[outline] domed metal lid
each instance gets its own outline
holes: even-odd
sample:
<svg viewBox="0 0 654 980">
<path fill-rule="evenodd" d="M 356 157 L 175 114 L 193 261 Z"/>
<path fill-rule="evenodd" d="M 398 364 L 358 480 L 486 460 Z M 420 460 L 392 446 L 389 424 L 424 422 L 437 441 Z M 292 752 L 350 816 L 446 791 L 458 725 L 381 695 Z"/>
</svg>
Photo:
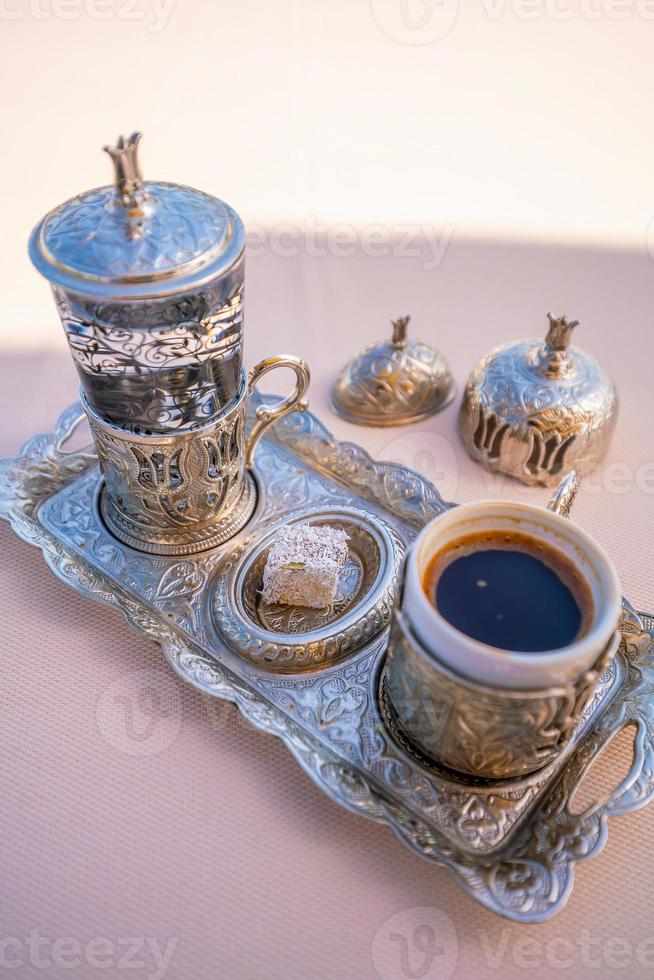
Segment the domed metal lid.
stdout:
<svg viewBox="0 0 654 980">
<path fill-rule="evenodd" d="M 549 329 L 545 340 L 529 339 L 497 348 L 484 357 L 468 378 L 459 419 L 462 439 L 471 456 L 489 469 L 509 474 L 528 484 L 550 484 L 557 481 L 563 472 L 573 468 L 582 475 L 595 467 L 607 451 L 617 418 L 618 397 L 614 382 L 591 355 L 570 344 L 571 333 L 579 322 L 548 314 Z"/>
<path fill-rule="evenodd" d="M 137 157 L 141 133 L 135 133 L 127 139 L 120 137 L 116 146 L 104 147 L 114 162 L 116 184 L 84 192 L 49 212 L 33 231 L 29 246 L 31 260 L 46 278 L 67 290 L 93 296 L 131 299 L 164 296 L 193 289 L 218 276 L 238 259 L 244 248 L 244 229 L 239 217 L 227 204 L 212 196 L 183 185 L 143 180 Z"/>
<path fill-rule="evenodd" d="M 407 332 L 410 316 L 405 316 L 393 321 L 392 340 L 373 344 L 365 348 L 343 368 L 333 388 L 332 401 L 335 411 L 345 419 L 356 424 L 375 426 L 393 426 L 419 421 L 439 411 L 451 401 L 454 395 L 454 384 L 452 376 L 443 356 L 437 349 L 420 341 L 407 341 Z"/>
</svg>

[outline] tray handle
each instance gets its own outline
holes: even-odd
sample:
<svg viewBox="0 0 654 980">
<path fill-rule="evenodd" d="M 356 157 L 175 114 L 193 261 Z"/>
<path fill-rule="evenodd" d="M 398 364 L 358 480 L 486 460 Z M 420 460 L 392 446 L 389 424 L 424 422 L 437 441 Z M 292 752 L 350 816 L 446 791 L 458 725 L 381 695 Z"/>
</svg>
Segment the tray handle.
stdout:
<svg viewBox="0 0 654 980">
<path fill-rule="evenodd" d="M 654 797 L 654 716 L 649 708 L 654 697 L 654 634 L 643 629 L 641 617 L 648 618 L 646 613 L 637 614 L 625 599 L 623 605 L 623 617 L 619 625 L 625 652 L 632 666 L 633 672 L 627 683 L 630 689 L 623 691 L 610 706 L 582 749 L 586 759 L 569 794 L 570 799 L 574 798 L 594 764 L 621 732 L 633 726 L 636 730 L 633 745 L 633 757 L 629 771 L 612 789 L 587 807 L 577 818 L 583 822 L 594 815 L 599 818 L 630 812 L 643 806 Z"/>
<path fill-rule="evenodd" d="M 620 733 L 632 725 L 636 726 L 632 764 L 628 774 L 608 793 L 592 804 L 576 818 L 582 823 L 593 815 L 603 819 L 611 815 L 629 812 L 646 804 L 654 795 L 654 719 L 644 708 L 643 698 L 624 697 L 611 707 L 586 746 L 588 759 L 569 794 L 571 801 L 578 792 L 594 763 Z M 622 602 L 622 615 L 619 625 L 625 652 L 636 668 L 639 676 L 638 689 L 646 685 L 651 688 L 651 697 L 654 697 L 654 657 L 652 653 L 653 636 L 644 630 L 642 618 L 648 614 L 638 614 L 624 596 Z M 549 510 L 568 518 L 580 485 L 580 478 L 574 469 L 564 477 L 547 505 Z"/>
</svg>

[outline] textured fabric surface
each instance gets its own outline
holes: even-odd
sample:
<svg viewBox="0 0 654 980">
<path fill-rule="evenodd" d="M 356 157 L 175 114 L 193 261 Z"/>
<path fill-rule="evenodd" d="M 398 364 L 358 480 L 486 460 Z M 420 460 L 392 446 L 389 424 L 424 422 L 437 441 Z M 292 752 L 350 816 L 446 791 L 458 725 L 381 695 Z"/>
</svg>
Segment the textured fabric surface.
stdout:
<svg viewBox="0 0 654 980">
<path fill-rule="evenodd" d="M 0 747 L 3 789 L 0 816 L 0 978 L 161 977 L 171 980 L 376 978 L 571 977 L 642 977 L 654 972 L 654 923 L 652 912 L 654 806 L 612 821 L 603 855 L 578 867 L 575 889 L 566 909 L 549 923 L 533 926 L 509 925 L 474 902 L 442 871 L 413 855 L 385 829 L 342 810 L 316 789 L 275 739 L 249 728 L 232 706 L 211 700 L 185 685 L 164 665 L 157 646 L 136 636 L 119 615 L 73 593 L 51 575 L 38 553 L 0 524 L 2 700 Z M 313 369 L 311 405 L 339 437 L 360 441 L 373 455 L 403 461 L 435 479 L 449 499 L 469 500 L 491 495 L 545 501 L 548 493 L 490 478 L 466 458 L 455 434 L 456 402 L 441 415 L 407 429 L 366 431 L 337 420 L 328 406 L 329 387 L 341 363 L 360 346 L 386 334 L 389 316 L 413 311 L 415 333 L 442 347 L 460 384 L 479 356 L 496 343 L 542 332 L 550 307 L 583 320 L 575 338 L 609 366 L 621 387 L 622 415 L 609 463 L 580 493 L 574 517 L 611 551 L 627 594 L 638 608 L 654 608 L 653 554 L 654 448 L 651 317 L 654 270 L 646 255 L 452 244 L 438 271 L 426 272 L 419 260 L 386 256 L 258 258 L 248 268 L 247 361 L 288 349 L 307 358 Z M 61 352 L 35 357 L 5 356 L 0 366 L 1 454 L 12 454 L 31 433 L 50 429 L 58 412 L 77 396 L 74 371 L 62 344 Z M 593 790 L 607 789 L 625 770 L 629 746 L 613 749 L 602 772 L 594 774 Z"/>
</svg>

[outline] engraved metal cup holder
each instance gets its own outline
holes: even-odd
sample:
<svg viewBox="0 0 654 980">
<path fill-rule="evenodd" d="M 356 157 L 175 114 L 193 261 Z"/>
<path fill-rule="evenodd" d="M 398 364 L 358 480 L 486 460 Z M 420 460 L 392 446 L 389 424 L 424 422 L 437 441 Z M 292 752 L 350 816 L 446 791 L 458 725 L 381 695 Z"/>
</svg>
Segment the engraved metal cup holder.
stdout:
<svg viewBox="0 0 654 980">
<path fill-rule="evenodd" d="M 404 733 L 427 757 L 446 769 L 480 779 L 508 779 L 531 773 L 555 759 L 565 746 L 577 726 L 601 676 L 616 652 L 621 637 L 616 633 L 593 667 L 568 684 L 539 690 L 505 690 L 474 682 L 455 673 L 424 649 L 413 634 L 401 610 L 398 606 L 394 612 L 382 681 L 394 719 Z"/>
<path fill-rule="evenodd" d="M 115 426 L 100 418 L 82 396 L 104 478 L 99 508 L 107 527 L 122 542 L 150 554 L 183 556 L 218 546 L 241 530 L 253 514 L 257 498 L 255 481 L 250 473 L 257 444 L 268 427 L 290 412 L 306 410 L 304 397 L 311 377 L 305 361 L 291 355 L 282 355 L 264 359 L 243 377 L 240 392 L 226 409 L 201 426 L 172 433 L 138 433 Z M 296 383 L 292 393 L 277 404 L 258 406 L 256 420 L 247 438 L 245 432 L 246 402 L 262 376 L 276 367 L 288 367 L 296 374 Z"/>
</svg>

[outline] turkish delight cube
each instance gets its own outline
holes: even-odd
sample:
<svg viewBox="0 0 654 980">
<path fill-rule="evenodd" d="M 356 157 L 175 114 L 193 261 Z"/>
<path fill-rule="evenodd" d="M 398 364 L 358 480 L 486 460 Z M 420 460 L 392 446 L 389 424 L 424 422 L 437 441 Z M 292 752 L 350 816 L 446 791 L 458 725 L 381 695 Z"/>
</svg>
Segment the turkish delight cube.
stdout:
<svg viewBox="0 0 654 980">
<path fill-rule="evenodd" d="M 277 532 L 269 550 L 263 576 L 262 598 L 269 604 L 277 603 L 315 608 L 322 608 L 333 603 L 336 594 L 340 573 L 348 558 L 348 536 L 345 531 L 324 525 L 299 524 L 282 526 Z"/>
</svg>

